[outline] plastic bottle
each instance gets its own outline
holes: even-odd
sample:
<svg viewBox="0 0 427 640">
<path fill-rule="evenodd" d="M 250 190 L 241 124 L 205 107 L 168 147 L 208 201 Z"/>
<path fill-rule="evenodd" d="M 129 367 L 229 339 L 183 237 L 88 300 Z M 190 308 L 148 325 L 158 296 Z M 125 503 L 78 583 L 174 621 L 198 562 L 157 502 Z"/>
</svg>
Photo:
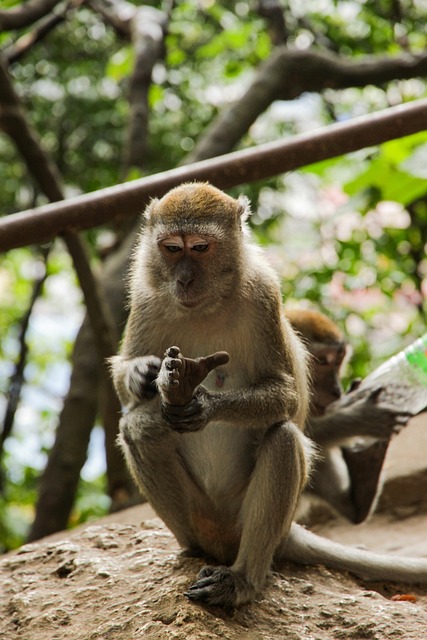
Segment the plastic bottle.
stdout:
<svg viewBox="0 0 427 640">
<path fill-rule="evenodd" d="M 414 415 L 427 408 L 427 333 L 406 348 L 386 361 L 366 377 L 358 389 L 368 390 L 373 387 L 384 386 L 384 390 L 381 393 L 381 403 L 386 403 L 402 411 Z"/>
</svg>

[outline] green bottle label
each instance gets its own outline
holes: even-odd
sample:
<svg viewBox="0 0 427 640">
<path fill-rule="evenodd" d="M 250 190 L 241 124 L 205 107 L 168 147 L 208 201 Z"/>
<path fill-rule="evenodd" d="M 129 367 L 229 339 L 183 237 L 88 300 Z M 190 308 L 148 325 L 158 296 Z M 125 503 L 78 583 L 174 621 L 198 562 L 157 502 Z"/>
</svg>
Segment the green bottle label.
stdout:
<svg viewBox="0 0 427 640">
<path fill-rule="evenodd" d="M 408 348 L 405 352 L 407 360 L 417 377 L 421 383 L 427 385 L 427 333 L 425 335 Z"/>
</svg>

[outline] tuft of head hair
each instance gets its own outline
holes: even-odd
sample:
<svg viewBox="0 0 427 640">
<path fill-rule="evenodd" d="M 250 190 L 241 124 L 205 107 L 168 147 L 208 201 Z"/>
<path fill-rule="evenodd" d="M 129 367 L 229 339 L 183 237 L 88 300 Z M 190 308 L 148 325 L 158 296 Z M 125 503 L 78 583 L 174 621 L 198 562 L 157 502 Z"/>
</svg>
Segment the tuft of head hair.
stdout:
<svg viewBox="0 0 427 640">
<path fill-rule="evenodd" d="M 237 223 L 243 225 L 250 212 L 249 201 L 245 196 L 240 196 L 237 200 L 208 183 L 194 182 L 190 183 L 184 183 L 172 189 L 160 199 L 153 199 L 144 213 L 149 226 L 163 225 L 169 228 L 190 229 L 196 224 L 213 222 L 226 227 L 235 227 Z"/>
<path fill-rule="evenodd" d="M 285 315 L 289 320 L 293 328 L 301 334 L 310 342 L 314 343 L 335 344 L 344 342 L 344 338 L 342 333 L 335 323 L 322 313 L 316 310 L 300 309 L 290 309 L 285 311 Z"/>
</svg>

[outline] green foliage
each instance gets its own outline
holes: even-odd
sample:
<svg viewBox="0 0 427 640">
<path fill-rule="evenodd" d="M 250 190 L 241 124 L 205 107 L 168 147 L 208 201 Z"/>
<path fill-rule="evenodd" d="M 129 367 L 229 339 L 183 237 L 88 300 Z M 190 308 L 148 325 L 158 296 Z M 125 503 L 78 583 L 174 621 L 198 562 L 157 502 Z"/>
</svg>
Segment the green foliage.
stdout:
<svg viewBox="0 0 427 640">
<path fill-rule="evenodd" d="M 127 77 L 131 74 L 135 60 L 135 56 L 134 49 L 129 45 L 125 45 L 113 54 L 108 61 L 106 68 L 106 77 L 110 78 L 116 82 L 120 81 Z"/>
<path fill-rule="evenodd" d="M 4 477 L 4 488 L 0 502 L 0 554 L 18 547 L 24 543 L 34 516 L 34 507 L 37 497 L 37 484 L 40 470 L 30 466 L 24 466 L 20 471 L 19 475 L 14 477 Z M 110 501 L 105 492 L 105 477 L 102 475 L 91 481 L 81 480 L 69 527 L 73 527 L 83 523 L 103 516 L 108 513 Z M 14 468 L 14 462 L 10 460 L 10 456 L 6 456 L 4 468 Z"/>
<path fill-rule="evenodd" d="M 0 502 L 0 553 L 13 549 L 21 545 L 24 541 L 33 517 L 36 494 L 38 472 L 34 469 L 30 467 L 25 467 L 21 473 L 21 477 L 17 479 L 4 477 L 4 488 Z M 5 467 L 9 465 L 7 456 L 5 462 Z"/>
<path fill-rule="evenodd" d="M 91 481 L 82 479 L 79 486 L 76 501 L 70 521 L 70 528 L 88 521 L 94 519 L 107 515 L 110 505 L 110 500 L 105 493 L 105 476 L 101 475 Z"/>
<path fill-rule="evenodd" d="M 420 133 L 398 140 L 394 140 L 382 145 L 380 153 L 365 163 L 366 167 L 356 175 L 354 179 L 347 183 L 345 189 L 348 194 L 355 195 L 365 190 L 377 195 L 377 199 L 400 202 L 404 205 L 408 205 L 424 195 L 426 191 L 425 179 L 423 179 L 423 158 L 426 154 L 427 148 L 427 132 Z"/>
<path fill-rule="evenodd" d="M 16 85 L 33 125 L 40 135 L 44 148 L 50 153 L 62 172 L 67 193 L 92 191 L 118 182 L 123 131 L 127 115 L 127 104 L 122 92 L 114 80 L 104 73 L 115 41 L 114 36 L 92 12 L 83 9 L 70 15 L 70 20 L 61 25 L 27 55 L 23 64 L 15 64 L 11 70 L 16 81 Z M 7 207 L 14 210 L 32 206 L 30 198 L 33 191 L 31 179 L 27 177 L 25 186 L 29 193 L 26 203 L 15 200 Z M 16 182 L 10 188 L 19 194 Z"/>
</svg>

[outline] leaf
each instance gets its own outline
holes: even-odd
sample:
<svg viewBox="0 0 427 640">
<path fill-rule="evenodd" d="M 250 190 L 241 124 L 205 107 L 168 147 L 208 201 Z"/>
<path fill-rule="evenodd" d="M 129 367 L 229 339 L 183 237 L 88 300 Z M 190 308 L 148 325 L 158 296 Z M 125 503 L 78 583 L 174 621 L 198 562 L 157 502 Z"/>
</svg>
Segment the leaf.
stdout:
<svg viewBox="0 0 427 640">
<path fill-rule="evenodd" d="M 129 76 L 133 69 L 135 58 L 135 53 L 133 48 L 129 45 L 123 47 L 113 54 L 107 64 L 106 69 L 106 76 L 115 80 L 119 81 L 128 76 Z"/>
<path fill-rule="evenodd" d="M 377 156 L 370 163 L 368 167 L 352 180 L 346 183 L 344 189 L 350 196 L 362 191 L 377 189 L 379 198 L 386 200 L 394 200 L 405 205 L 424 195 L 427 191 L 427 185 L 425 181 L 427 174 L 427 132 L 420 133 L 386 143 L 381 146 Z"/>
<path fill-rule="evenodd" d="M 197 57 L 204 58 L 213 58 L 223 53 L 227 50 L 241 50 L 246 44 L 251 34 L 252 28 L 251 24 L 246 24 L 237 29 L 232 29 L 223 31 L 214 37 L 206 44 L 198 48 L 197 53 Z"/>
<path fill-rule="evenodd" d="M 424 144 L 414 150 L 414 152 L 400 165 L 403 170 L 418 178 L 427 179 L 427 144 Z"/>
</svg>

